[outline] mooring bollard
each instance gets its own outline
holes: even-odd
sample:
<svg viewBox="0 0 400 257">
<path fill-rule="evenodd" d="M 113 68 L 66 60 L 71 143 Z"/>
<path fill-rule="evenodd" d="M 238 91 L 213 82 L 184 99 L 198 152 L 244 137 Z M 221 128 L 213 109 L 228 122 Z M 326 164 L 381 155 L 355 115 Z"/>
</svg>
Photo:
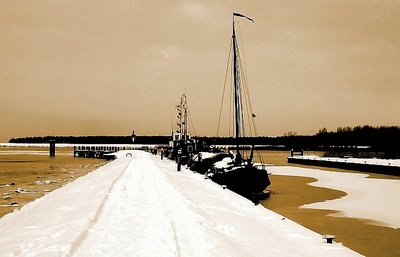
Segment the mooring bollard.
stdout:
<svg viewBox="0 0 400 257">
<path fill-rule="evenodd" d="M 55 141 L 54 139 L 50 139 L 49 143 L 50 143 L 49 153 L 50 157 L 55 157 Z"/>
<path fill-rule="evenodd" d="M 181 160 L 179 159 L 181 159 L 179 155 L 177 158 L 177 171 L 181 171 Z"/>
<path fill-rule="evenodd" d="M 181 163 L 182 149 L 179 149 L 177 153 L 177 171 L 181 171 Z"/>
<path fill-rule="evenodd" d="M 335 239 L 335 236 L 333 235 L 323 235 L 323 238 L 326 239 L 328 244 L 332 244 L 333 243 L 333 239 Z"/>
</svg>

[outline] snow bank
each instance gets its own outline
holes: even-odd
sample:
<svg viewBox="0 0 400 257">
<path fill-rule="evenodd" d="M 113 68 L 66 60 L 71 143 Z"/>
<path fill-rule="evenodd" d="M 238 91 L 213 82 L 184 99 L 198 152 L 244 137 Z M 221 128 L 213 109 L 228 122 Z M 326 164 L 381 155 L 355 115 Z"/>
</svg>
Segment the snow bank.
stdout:
<svg viewBox="0 0 400 257">
<path fill-rule="evenodd" d="M 133 157 L 127 157 L 126 151 L 119 154 L 120 158 L 26 206 L 20 211 L 7 215 L 0 220 L 1 233 L 0 238 L 0 256 L 234 256 L 360 256 L 339 244 L 327 244 L 320 235 L 260 206 L 256 206 L 242 197 L 188 170 L 176 171 L 176 164 L 164 159 L 139 151 L 131 151 Z"/>
<path fill-rule="evenodd" d="M 319 180 L 309 185 L 339 190 L 348 194 L 342 198 L 304 205 L 303 208 L 335 210 L 340 211 L 334 216 L 342 216 L 354 218 L 369 219 L 381 225 L 396 228 L 400 228 L 400 198 L 396 196 L 400 190 L 400 180 L 382 179 L 374 179 L 365 174 L 338 172 L 331 172 L 318 169 L 314 169 L 291 167 L 284 166 L 278 167 L 276 166 L 267 168 L 271 174 L 310 177 Z"/>
<path fill-rule="evenodd" d="M 298 159 L 312 160 L 321 161 L 335 162 L 348 163 L 362 164 L 371 165 L 392 166 L 400 167 L 400 159 L 389 159 L 367 158 L 348 158 L 326 157 L 322 157 L 310 155 L 306 155 L 308 156 L 294 156 L 289 158 Z"/>
</svg>

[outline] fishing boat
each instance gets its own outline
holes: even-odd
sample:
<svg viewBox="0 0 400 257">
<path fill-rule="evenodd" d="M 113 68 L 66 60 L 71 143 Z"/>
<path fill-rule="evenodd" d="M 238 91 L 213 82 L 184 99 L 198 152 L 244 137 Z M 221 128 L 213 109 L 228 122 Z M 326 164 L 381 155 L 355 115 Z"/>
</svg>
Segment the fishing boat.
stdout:
<svg viewBox="0 0 400 257">
<path fill-rule="evenodd" d="M 244 151 L 241 143 L 246 142 L 245 119 L 245 115 L 244 110 L 251 110 L 251 114 L 247 116 L 247 120 L 254 123 L 256 115 L 252 112 L 252 108 L 244 107 L 246 99 L 249 101 L 248 88 L 244 85 L 245 79 L 241 77 L 244 76 L 239 50 L 235 27 L 235 18 L 244 18 L 254 23 L 254 20 L 246 16 L 239 13 L 233 13 L 233 25 L 231 46 L 232 52 L 233 94 L 234 128 L 235 152 L 215 163 L 206 173 L 207 176 L 217 183 L 255 202 L 263 198 L 269 197 L 269 191 L 265 189 L 270 185 L 269 177 L 264 165 L 255 165 L 253 160 L 254 154 L 254 144 L 249 151 Z M 253 131 L 257 131 L 253 123 L 254 127 Z M 243 96 L 244 93 L 248 95 Z"/>
<path fill-rule="evenodd" d="M 168 152 L 168 158 L 173 160 L 180 164 L 185 165 L 193 154 L 197 149 L 196 140 L 192 139 L 189 131 L 188 120 L 189 119 L 188 112 L 188 106 L 187 95 L 183 94 L 178 105 L 176 105 L 177 115 L 177 120 L 176 127 L 174 131 L 172 131 L 171 139 L 169 143 L 170 148 Z"/>
</svg>

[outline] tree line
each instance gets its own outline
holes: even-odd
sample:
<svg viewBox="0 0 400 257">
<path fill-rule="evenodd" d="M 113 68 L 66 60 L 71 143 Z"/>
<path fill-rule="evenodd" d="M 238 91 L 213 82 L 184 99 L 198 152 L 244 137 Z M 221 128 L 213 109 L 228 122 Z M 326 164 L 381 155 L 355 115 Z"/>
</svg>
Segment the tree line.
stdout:
<svg viewBox="0 0 400 257">
<path fill-rule="evenodd" d="M 376 127 L 365 125 L 366 126 L 348 127 L 340 127 L 335 131 L 329 131 L 325 128 L 320 129 L 315 135 L 298 135 L 291 133 L 288 135 L 276 137 L 269 137 L 265 136 L 240 138 L 237 140 L 231 137 L 195 137 L 195 139 L 205 142 L 209 145 L 235 145 L 236 143 L 250 145 L 263 145 L 271 148 L 319 150 L 350 149 L 368 149 L 368 151 L 395 152 L 399 153 L 400 141 L 400 127 L 396 126 L 382 126 Z M 13 143 L 47 143 L 52 139 L 59 143 L 82 144 L 132 144 L 132 136 L 46 136 L 44 137 L 35 137 L 13 138 L 8 142 Z M 167 144 L 172 136 L 136 136 L 134 144 Z"/>
</svg>

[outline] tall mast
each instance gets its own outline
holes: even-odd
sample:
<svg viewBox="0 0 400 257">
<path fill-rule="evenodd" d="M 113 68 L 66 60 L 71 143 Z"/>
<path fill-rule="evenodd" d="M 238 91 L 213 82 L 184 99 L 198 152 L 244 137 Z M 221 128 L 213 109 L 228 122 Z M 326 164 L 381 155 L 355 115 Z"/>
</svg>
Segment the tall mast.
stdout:
<svg viewBox="0 0 400 257">
<path fill-rule="evenodd" d="M 183 128 L 184 130 L 183 129 L 184 135 L 184 139 L 186 142 L 188 135 L 188 121 L 187 104 L 187 99 L 185 94 L 184 93 L 182 97 L 183 99 L 183 110 L 184 114 L 183 119 L 184 126 Z"/>
<path fill-rule="evenodd" d="M 233 47 L 233 64 L 234 86 L 234 101 L 235 123 L 235 137 L 237 149 L 237 156 L 240 156 L 239 145 L 239 138 L 241 135 L 241 115 L 240 110 L 241 112 L 240 85 L 240 70 L 238 58 L 238 48 L 236 36 L 235 31 L 235 18 L 234 20 L 235 15 L 233 15 L 233 31 L 232 35 Z"/>
<path fill-rule="evenodd" d="M 233 63 L 234 85 L 234 98 L 235 120 L 235 136 L 237 148 L 237 160 L 241 162 L 241 155 L 239 149 L 239 137 L 241 137 L 242 133 L 243 116 L 242 111 L 241 85 L 239 59 L 239 51 L 235 31 L 235 16 L 245 18 L 250 21 L 254 23 L 254 20 L 242 14 L 233 12 L 233 31 L 232 35 L 233 47 Z"/>
<path fill-rule="evenodd" d="M 185 94 L 183 94 L 180 101 L 179 105 L 175 106 L 178 112 L 177 116 L 178 120 L 177 123 L 177 127 L 178 127 L 176 131 L 177 132 L 179 136 L 179 140 L 184 139 L 182 140 L 187 140 L 189 136 L 188 119 L 187 100 L 187 98 Z"/>
</svg>

